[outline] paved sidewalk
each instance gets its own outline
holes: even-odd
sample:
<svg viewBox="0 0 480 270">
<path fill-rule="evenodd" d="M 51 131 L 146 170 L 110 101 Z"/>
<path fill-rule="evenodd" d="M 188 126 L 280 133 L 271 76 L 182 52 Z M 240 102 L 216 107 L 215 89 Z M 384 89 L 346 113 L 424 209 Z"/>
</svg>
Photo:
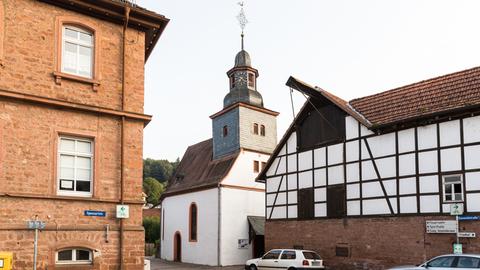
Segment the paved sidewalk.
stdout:
<svg viewBox="0 0 480 270">
<path fill-rule="evenodd" d="M 182 269 L 189 270 L 199 269 L 208 270 L 243 270 L 245 266 L 238 266 L 218 267 L 210 266 L 198 265 L 182 263 L 172 262 L 162 260 L 154 258 L 146 258 L 151 260 L 151 270 L 184 270 Z"/>
</svg>

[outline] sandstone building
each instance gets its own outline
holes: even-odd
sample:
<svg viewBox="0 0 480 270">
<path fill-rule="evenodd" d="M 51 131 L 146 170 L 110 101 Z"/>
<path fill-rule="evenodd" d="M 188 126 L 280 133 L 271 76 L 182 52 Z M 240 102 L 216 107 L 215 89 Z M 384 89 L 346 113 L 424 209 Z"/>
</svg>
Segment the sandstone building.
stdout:
<svg viewBox="0 0 480 270">
<path fill-rule="evenodd" d="M 297 247 L 316 250 L 324 258 L 327 265 L 342 265 L 347 269 L 381 269 L 386 266 L 416 263 L 440 254 L 452 253 L 457 233 L 435 233 L 427 230 L 427 223 L 446 220 L 455 227 L 455 218 L 450 213 L 451 204 L 464 205 L 464 219 L 476 219 L 480 213 L 480 68 L 477 67 L 427 80 L 347 102 L 320 88 L 311 86 L 292 77 L 288 80 L 287 85 L 308 95 L 309 99 L 280 142 L 258 179 L 266 184 L 266 248 L 290 248 Z M 480 253 L 480 244 L 478 238 L 459 238 L 464 253 Z M 478 221 L 459 221 L 459 231 L 480 233 Z"/>
<path fill-rule="evenodd" d="M 75 269 L 143 269 L 144 235 L 142 224 L 142 151 L 143 129 L 152 117 L 143 113 L 144 95 L 144 65 L 168 22 L 165 17 L 132 4 L 127 1 L 103 0 L 0 0 L 0 250 L 14 253 L 14 269 L 31 269 L 33 262 L 33 232 L 27 228 L 27 220 L 39 219 L 46 222 L 46 228 L 39 233 L 37 269 L 71 269 L 72 265 L 77 265 Z M 116 205 L 129 206 L 129 219 L 116 219 Z"/>
</svg>

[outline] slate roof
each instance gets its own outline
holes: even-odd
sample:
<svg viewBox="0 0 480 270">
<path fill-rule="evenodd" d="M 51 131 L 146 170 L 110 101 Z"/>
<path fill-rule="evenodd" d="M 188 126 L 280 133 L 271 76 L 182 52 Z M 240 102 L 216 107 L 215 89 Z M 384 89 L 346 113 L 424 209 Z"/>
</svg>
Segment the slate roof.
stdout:
<svg viewBox="0 0 480 270">
<path fill-rule="evenodd" d="M 177 168 L 175 173 L 170 180 L 167 189 L 161 197 L 165 197 L 176 194 L 197 189 L 213 187 L 217 186 L 228 173 L 239 154 L 238 152 L 219 158 L 212 160 L 213 152 L 213 139 L 209 139 L 188 147 L 180 163 Z"/>
<path fill-rule="evenodd" d="M 480 105 L 480 67 L 473 68 L 426 80 L 380 93 L 352 100 L 349 103 L 353 108 L 367 119 L 374 125 L 386 125 L 443 112 L 449 111 L 472 106 Z"/>
</svg>

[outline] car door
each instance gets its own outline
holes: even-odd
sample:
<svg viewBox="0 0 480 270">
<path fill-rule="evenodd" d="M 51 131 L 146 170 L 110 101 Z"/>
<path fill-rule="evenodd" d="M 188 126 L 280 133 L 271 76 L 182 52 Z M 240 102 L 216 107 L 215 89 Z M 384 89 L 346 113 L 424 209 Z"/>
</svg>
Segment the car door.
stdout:
<svg viewBox="0 0 480 270">
<path fill-rule="evenodd" d="M 455 270 L 458 268 L 454 268 L 455 263 L 456 261 L 456 257 L 454 256 L 440 256 L 442 257 L 438 257 L 431 260 L 425 264 L 426 268 L 430 270 Z"/>
<path fill-rule="evenodd" d="M 466 270 L 479 269 L 480 267 L 480 258 L 467 256 L 461 256 L 457 258 L 456 268 L 454 269 L 459 270 Z"/>
<path fill-rule="evenodd" d="M 261 258 L 258 262 L 258 270 L 269 270 L 280 267 L 279 266 L 279 258 L 282 251 L 283 250 L 271 250 Z"/>
<path fill-rule="evenodd" d="M 296 254 L 295 250 L 283 250 L 279 262 L 279 267 L 283 269 L 288 269 L 289 266 L 295 266 Z"/>
</svg>

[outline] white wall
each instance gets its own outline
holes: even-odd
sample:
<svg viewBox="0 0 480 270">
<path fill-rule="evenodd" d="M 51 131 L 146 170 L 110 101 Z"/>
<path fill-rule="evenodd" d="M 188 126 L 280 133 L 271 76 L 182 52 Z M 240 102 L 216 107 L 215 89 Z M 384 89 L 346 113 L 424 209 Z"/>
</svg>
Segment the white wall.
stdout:
<svg viewBox="0 0 480 270">
<path fill-rule="evenodd" d="M 247 216 L 264 216 L 265 195 L 263 192 L 243 190 L 227 188 L 221 188 L 221 211 L 222 215 L 221 222 L 221 265 L 243 265 L 247 260 L 252 258 L 252 245 L 249 245 L 248 249 L 238 249 L 238 239 L 249 239 L 249 228 Z"/>
<path fill-rule="evenodd" d="M 254 172 L 254 168 L 253 161 L 259 161 L 260 163 L 259 167 L 261 170 L 261 162 L 268 162 L 269 155 L 253 152 L 245 150 L 241 150 L 241 152 L 228 174 L 222 181 L 221 183 L 227 185 L 239 186 L 252 188 L 263 189 L 265 185 L 262 183 L 255 182 L 255 179 L 259 174 Z"/>
<path fill-rule="evenodd" d="M 182 249 L 182 262 L 209 265 L 217 265 L 218 218 L 218 188 L 208 190 L 190 193 L 165 198 L 162 203 L 162 209 L 165 213 L 162 225 L 165 226 L 164 231 L 165 235 L 161 235 L 161 259 L 174 260 L 173 244 L 175 232 L 179 231 L 181 233 Z M 197 242 L 189 242 L 189 209 L 192 202 L 196 203 L 198 211 L 198 221 Z M 162 234 L 163 228 L 160 229 Z"/>
</svg>

